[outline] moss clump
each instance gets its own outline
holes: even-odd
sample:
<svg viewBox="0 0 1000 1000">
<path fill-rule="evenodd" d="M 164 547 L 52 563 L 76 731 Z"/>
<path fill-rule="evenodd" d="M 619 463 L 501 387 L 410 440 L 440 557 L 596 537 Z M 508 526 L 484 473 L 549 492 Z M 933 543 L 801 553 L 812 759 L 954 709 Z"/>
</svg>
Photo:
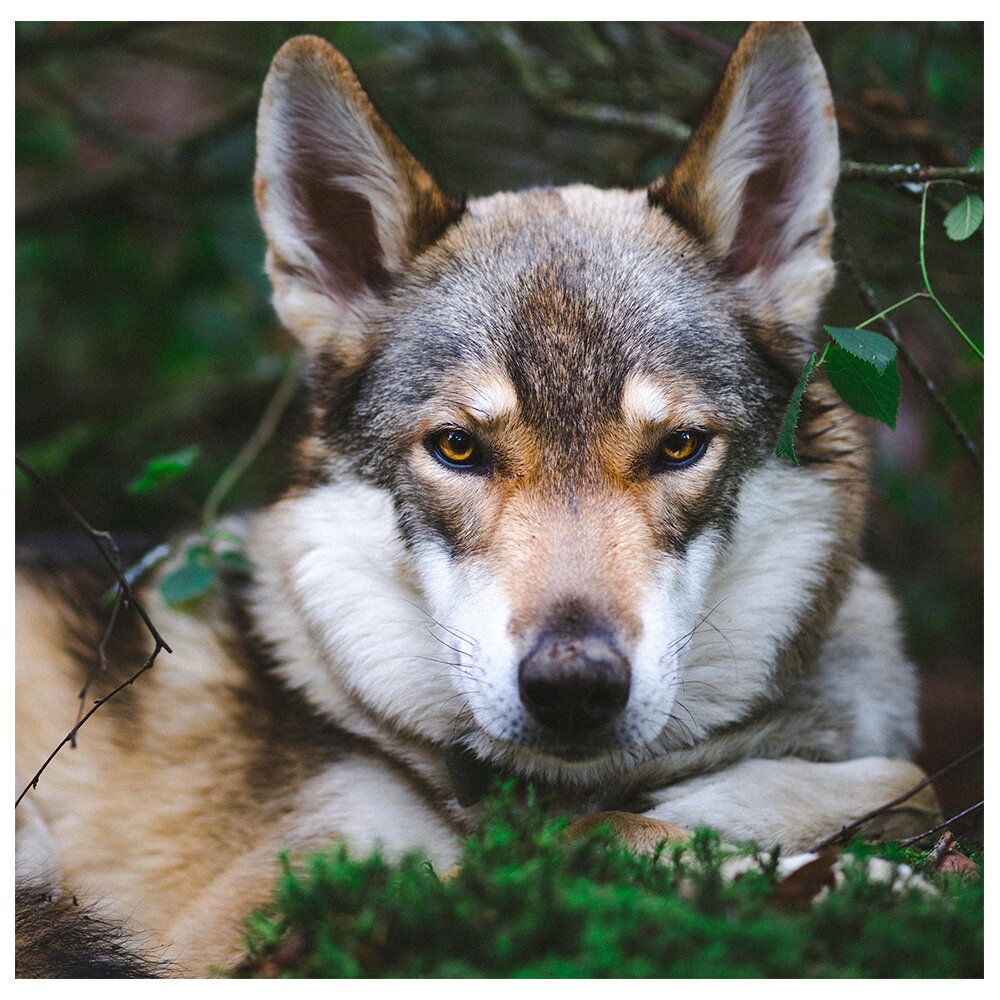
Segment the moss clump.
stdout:
<svg viewBox="0 0 1000 1000">
<path fill-rule="evenodd" d="M 913 889 L 895 895 L 888 883 L 869 880 L 865 863 L 871 849 L 861 844 L 844 852 L 845 884 L 817 902 L 782 905 L 775 895 L 775 858 L 765 856 L 735 881 L 724 876 L 725 852 L 712 832 L 700 831 L 690 845 L 669 845 L 654 857 L 633 856 L 603 828 L 573 842 L 564 836 L 565 821 L 547 816 L 531 795 L 519 804 L 508 786 L 487 806 L 479 833 L 467 841 L 458 875 L 441 881 L 428 861 L 415 854 L 391 865 L 378 854 L 355 860 L 340 846 L 297 867 L 286 861 L 273 908 L 249 920 L 248 955 L 237 975 L 305 977 L 592 977 L 912 977 L 935 978 L 976 977 L 983 975 L 983 882 L 940 876 L 935 896 Z"/>
</svg>

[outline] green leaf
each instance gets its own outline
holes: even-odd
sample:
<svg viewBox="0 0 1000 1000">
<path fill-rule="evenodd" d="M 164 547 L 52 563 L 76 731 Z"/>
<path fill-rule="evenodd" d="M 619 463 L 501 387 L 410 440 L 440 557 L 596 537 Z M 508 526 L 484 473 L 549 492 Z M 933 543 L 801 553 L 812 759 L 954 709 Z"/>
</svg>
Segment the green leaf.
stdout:
<svg viewBox="0 0 1000 1000">
<path fill-rule="evenodd" d="M 847 352 L 834 343 L 828 351 L 825 368 L 833 386 L 845 402 L 858 412 L 878 420 L 895 430 L 900 390 L 900 380 L 896 364 L 890 364 L 881 374 L 874 365 Z"/>
<path fill-rule="evenodd" d="M 188 562 L 194 563 L 198 562 L 207 565 L 213 561 L 214 554 L 210 546 L 203 543 L 196 543 L 189 546 L 186 553 Z"/>
<path fill-rule="evenodd" d="M 224 567 L 239 571 L 249 571 L 253 569 L 253 564 L 242 551 L 230 550 L 220 552 L 217 556 L 218 560 Z"/>
<path fill-rule="evenodd" d="M 134 496 L 150 492 L 169 482 L 174 481 L 190 469 L 200 454 L 200 447 L 192 446 L 183 450 L 149 459 L 140 475 L 128 485 L 128 492 Z"/>
<path fill-rule="evenodd" d="M 890 363 L 895 359 L 897 352 L 895 344 L 883 335 L 861 328 L 840 328 L 824 326 L 824 330 L 842 348 L 854 356 L 871 363 L 881 375 Z"/>
<path fill-rule="evenodd" d="M 944 224 L 948 237 L 955 241 L 965 240 L 973 235 L 983 223 L 984 215 L 984 201 L 978 194 L 969 194 L 949 211 L 945 217 Z"/>
<path fill-rule="evenodd" d="M 214 568 L 197 562 L 187 562 L 165 576 L 159 586 L 161 595 L 170 606 L 176 606 L 199 598 L 211 589 L 216 579 L 216 572 Z"/>
<path fill-rule="evenodd" d="M 779 434 L 775 452 L 777 456 L 787 458 L 794 463 L 799 464 L 794 449 L 794 436 L 799 417 L 802 400 L 810 377 L 817 365 L 817 354 L 813 352 L 797 383 L 787 407 Z"/>
<path fill-rule="evenodd" d="M 984 147 L 981 146 L 970 155 L 967 165 L 972 168 L 984 169 Z"/>
</svg>

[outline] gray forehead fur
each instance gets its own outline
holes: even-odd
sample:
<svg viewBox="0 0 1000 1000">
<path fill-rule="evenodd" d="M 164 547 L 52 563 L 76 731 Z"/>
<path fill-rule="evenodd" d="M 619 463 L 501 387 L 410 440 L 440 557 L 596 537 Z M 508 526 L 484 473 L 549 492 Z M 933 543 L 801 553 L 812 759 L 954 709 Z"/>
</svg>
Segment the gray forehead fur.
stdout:
<svg viewBox="0 0 1000 1000">
<path fill-rule="evenodd" d="M 648 202 L 643 192 L 603 191 L 581 186 L 496 195 L 471 202 L 466 216 L 419 261 L 388 298 L 376 323 L 378 349 L 361 394 L 361 408 L 373 417 L 389 403 L 398 421 L 408 409 L 499 369 L 511 378 L 528 421 L 578 426 L 613 415 L 620 403 L 623 381 L 634 372 L 648 373 L 666 380 L 680 376 L 699 387 L 723 421 L 738 431 L 768 397 L 768 372 L 747 337 L 743 304 L 733 299 L 702 245 Z"/>
</svg>

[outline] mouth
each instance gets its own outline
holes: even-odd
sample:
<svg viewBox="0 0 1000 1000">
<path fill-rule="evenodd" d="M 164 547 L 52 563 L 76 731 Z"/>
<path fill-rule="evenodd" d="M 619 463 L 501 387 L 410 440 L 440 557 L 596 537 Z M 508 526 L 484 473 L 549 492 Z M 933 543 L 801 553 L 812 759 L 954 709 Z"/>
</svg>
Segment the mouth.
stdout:
<svg viewBox="0 0 1000 1000">
<path fill-rule="evenodd" d="M 512 746 L 564 762 L 571 763 L 581 763 L 594 762 L 621 752 L 637 749 L 625 743 L 615 734 L 614 730 L 591 733 L 576 733 L 571 736 L 560 733 L 551 733 L 539 728 L 531 727 Z"/>
<path fill-rule="evenodd" d="M 596 787 L 638 763 L 648 755 L 641 748 L 609 743 L 572 744 L 519 740 L 500 740 L 480 732 L 466 734 L 444 746 L 444 759 L 456 798 L 462 807 L 473 805 L 483 798 L 497 779 L 519 776 L 549 790 L 560 788 L 582 790 Z"/>
<path fill-rule="evenodd" d="M 637 743 L 627 740 L 614 728 L 598 733 L 566 735 L 546 732 L 528 722 L 515 734 L 495 735 L 483 730 L 467 733 L 459 740 L 471 753 L 501 770 L 539 776 L 556 772 L 584 777 L 589 772 L 605 771 L 610 766 L 617 771 L 623 766 L 633 766 L 653 752 L 646 742 Z"/>
</svg>

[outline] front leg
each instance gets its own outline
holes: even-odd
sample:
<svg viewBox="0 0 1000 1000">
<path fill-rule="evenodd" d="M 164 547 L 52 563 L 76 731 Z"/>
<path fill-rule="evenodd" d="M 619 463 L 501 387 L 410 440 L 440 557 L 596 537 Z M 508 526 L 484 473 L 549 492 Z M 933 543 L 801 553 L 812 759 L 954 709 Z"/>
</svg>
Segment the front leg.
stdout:
<svg viewBox="0 0 1000 1000">
<path fill-rule="evenodd" d="M 628 849 L 637 854 L 652 854 L 659 845 L 665 842 L 688 841 L 693 831 L 667 821 L 624 811 L 603 811 L 579 819 L 569 825 L 566 832 L 572 840 L 584 836 L 599 825 L 607 825 L 613 835 L 623 842 Z"/>
<path fill-rule="evenodd" d="M 806 850 L 844 826 L 908 792 L 925 777 L 921 769 L 909 761 L 879 757 L 869 757 L 839 762 L 815 762 L 794 758 L 746 760 L 717 771 L 684 780 L 652 793 L 655 805 L 643 814 L 644 818 L 663 821 L 690 829 L 706 827 L 715 828 L 728 843 L 755 842 L 763 848 L 780 844 L 786 852 Z M 941 820 L 934 788 L 928 785 L 905 802 L 866 824 L 858 833 L 882 839 L 897 839 L 923 832 Z"/>
</svg>

